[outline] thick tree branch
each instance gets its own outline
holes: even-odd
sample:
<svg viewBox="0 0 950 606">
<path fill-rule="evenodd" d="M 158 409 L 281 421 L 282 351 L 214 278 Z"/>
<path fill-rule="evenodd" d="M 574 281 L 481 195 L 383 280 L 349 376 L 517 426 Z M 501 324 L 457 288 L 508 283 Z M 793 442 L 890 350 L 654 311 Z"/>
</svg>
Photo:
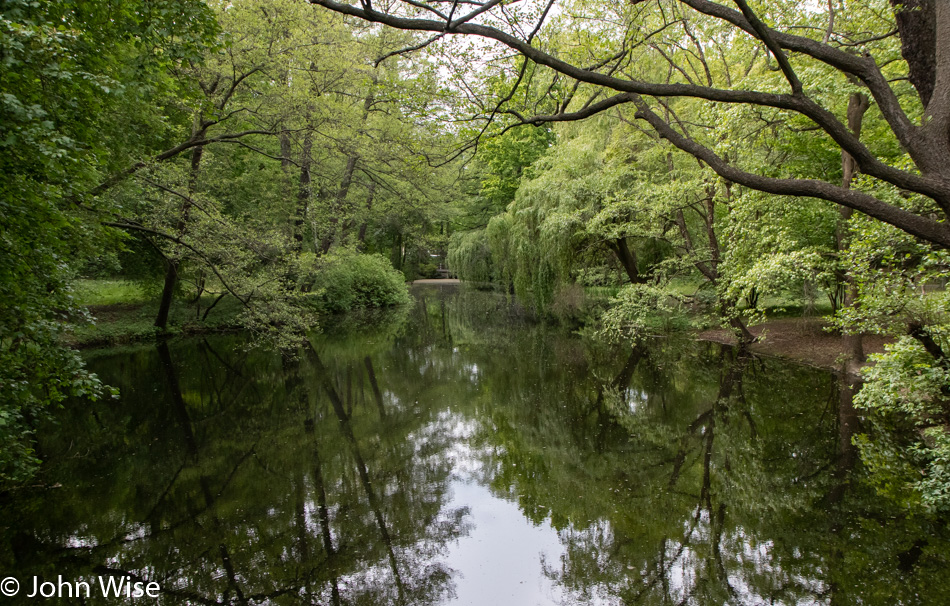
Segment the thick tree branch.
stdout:
<svg viewBox="0 0 950 606">
<path fill-rule="evenodd" d="M 522 117 L 517 111 L 509 111 L 508 113 L 516 117 L 524 124 L 532 124 L 536 126 L 552 122 L 562 122 L 582 120 L 616 106 L 634 101 L 635 95 L 628 93 L 620 93 L 596 103 L 592 103 L 577 111 L 546 115 L 538 115 L 526 118 Z"/>
<path fill-rule="evenodd" d="M 905 231 L 910 234 L 946 248 L 950 248 L 950 228 L 946 224 L 935 221 L 885 203 L 866 193 L 833 185 L 826 182 L 807 179 L 783 179 L 762 176 L 744 171 L 731 165 L 711 150 L 680 134 L 650 108 L 643 99 L 638 99 L 636 117 L 645 120 L 656 130 L 658 134 L 678 148 L 702 160 L 724 179 L 756 190 L 779 195 L 811 197 L 822 199 L 859 211 Z"/>
<path fill-rule="evenodd" d="M 854 75 L 866 85 L 880 108 L 884 117 L 904 148 L 913 153 L 915 127 L 902 108 L 899 101 L 875 62 L 870 57 L 851 54 L 834 47 L 809 38 L 785 33 L 769 29 L 770 34 L 781 48 L 809 56 L 847 74 Z M 699 12 L 726 21 L 753 36 L 758 37 L 755 30 L 742 13 L 710 0 L 679 0 Z"/>
<path fill-rule="evenodd" d="M 787 110 L 802 114 L 816 123 L 840 146 L 858 162 L 863 173 L 890 183 L 900 188 L 922 194 L 935 200 L 950 215 L 950 181 L 938 176 L 922 175 L 900 170 L 885 164 L 875 157 L 834 114 L 803 95 L 786 95 L 743 90 L 729 90 L 686 84 L 663 84 L 621 79 L 604 74 L 583 69 L 555 57 L 510 34 L 489 26 L 465 22 L 454 29 L 453 33 L 479 36 L 497 41 L 519 52 L 532 61 L 583 82 L 623 92 L 660 97 L 690 97 L 731 104 L 748 104 Z M 402 29 L 417 31 L 443 31 L 443 22 L 424 19 L 407 18 L 387 13 L 364 9 L 330 0 L 309 0 L 334 11 Z M 873 61 L 857 58 L 812 40 L 804 38 L 812 47 L 816 45 L 824 51 L 833 51 L 848 58 L 848 66 L 862 72 L 858 77 L 868 77 L 869 65 L 873 66 L 872 72 L 880 73 Z M 755 31 L 739 12 L 705 0 L 681 0 L 689 4 L 716 6 L 715 17 L 721 13 L 743 24 L 755 36 Z M 771 35 L 781 43 L 783 36 L 770 29 Z M 881 75 L 882 86 L 891 94 L 889 86 Z M 869 85 L 872 95 L 878 95 L 874 88 Z M 920 153 L 917 158 L 931 155 Z"/>
<path fill-rule="evenodd" d="M 792 89 L 793 93 L 799 94 L 803 91 L 801 83 L 790 64 L 788 58 L 781 47 L 777 43 L 772 35 L 771 30 L 765 26 L 744 0 L 734 0 L 744 16 L 755 32 L 757 37 L 763 41 L 768 49 L 775 58 Z"/>
</svg>

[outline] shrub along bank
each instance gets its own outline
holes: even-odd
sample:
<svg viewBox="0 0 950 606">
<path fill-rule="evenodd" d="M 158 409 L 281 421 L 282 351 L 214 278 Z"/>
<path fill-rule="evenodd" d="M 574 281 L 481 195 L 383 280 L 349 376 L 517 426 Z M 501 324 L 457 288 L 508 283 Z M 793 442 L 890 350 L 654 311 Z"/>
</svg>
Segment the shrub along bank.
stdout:
<svg viewBox="0 0 950 606">
<path fill-rule="evenodd" d="M 79 280 L 74 295 L 77 303 L 88 311 L 86 321 L 78 323 L 64 338 L 71 346 L 88 347 L 118 344 L 151 338 L 164 334 L 186 334 L 240 329 L 239 317 L 246 307 L 233 296 L 198 293 L 194 287 L 184 282 L 180 287 L 170 312 L 168 327 L 163 331 L 154 325 L 159 303 L 159 293 L 137 281 L 116 279 Z M 402 274 L 383 256 L 341 251 L 308 260 L 309 267 L 299 285 L 299 295 L 309 308 L 318 313 L 322 324 L 330 315 L 360 309 L 383 308 L 406 304 L 409 300 L 408 287 Z M 206 284 L 205 292 L 216 292 Z"/>
</svg>

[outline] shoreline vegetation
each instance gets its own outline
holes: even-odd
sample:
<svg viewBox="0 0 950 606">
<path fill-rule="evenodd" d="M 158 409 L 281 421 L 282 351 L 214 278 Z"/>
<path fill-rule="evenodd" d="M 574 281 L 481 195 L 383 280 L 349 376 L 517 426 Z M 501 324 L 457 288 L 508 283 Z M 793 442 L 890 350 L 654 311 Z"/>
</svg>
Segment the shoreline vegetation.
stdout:
<svg viewBox="0 0 950 606">
<path fill-rule="evenodd" d="M 168 307 L 164 327 L 157 326 L 156 317 L 162 304 L 161 296 L 140 282 L 122 279 L 85 279 L 77 281 L 72 297 L 84 321 L 70 323 L 61 340 L 65 346 L 80 349 L 114 346 L 156 338 L 181 335 L 247 330 L 248 326 L 245 316 L 250 308 L 236 297 L 181 290 Z M 322 318 L 348 311 L 390 307 L 410 302 L 408 290 L 402 273 L 395 270 L 388 261 L 377 255 L 346 254 L 326 262 L 320 273 L 293 289 L 293 309 L 300 309 L 307 317 L 289 319 L 308 329 L 320 327 Z"/>
<path fill-rule="evenodd" d="M 199 318 L 194 304 L 180 303 L 174 307 L 168 329 L 163 332 L 154 327 L 154 316 L 159 302 L 156 297 L 151 298 L 133 282 L 117 280 L 84 280 L 77 289 L 78 303 L 86 308 L 95 321 L 77 327 L 66 335 L 65 344 L 80 349 L 104 348 L 145 341 L 162 336 L 182 336 L 242 330 L 236 316 L 240 311 L 235 304 L 223 303 L 204 319 Z M 750 326 L 750 331 L 758 340 L 747 346 L 752 353 L 785 359 L 809 366 L 840 373 L 845 366 L 849 345 L 839 334 L 829 331 L 831 324 L 818 311 L 805 315 L 792 317 L 784 315 L 767 316 L 764 321 Z M 698 341 L 706 341 L 735 346 L 740 344 L 734 333 L 727 328 L 674 328 L 667 332 L 686 332 Z M 884 353 L 886 344 L 895 341 L 879 335 L 867 334 L 861 336 L 864 354 Z M 462 286 L 475 287 L 457 279 L 422 279 L 409 282 L 407 286 Z"/>
</svg>

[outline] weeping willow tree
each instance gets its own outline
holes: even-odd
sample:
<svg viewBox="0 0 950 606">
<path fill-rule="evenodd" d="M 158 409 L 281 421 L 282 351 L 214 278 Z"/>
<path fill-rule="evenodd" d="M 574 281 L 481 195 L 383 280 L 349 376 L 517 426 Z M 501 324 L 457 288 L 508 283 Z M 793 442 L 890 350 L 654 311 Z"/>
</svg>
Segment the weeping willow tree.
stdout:
<svg viewBox="0 0 950 606">
<path fill-rule="evenodd" d="M 464 232 L 458 232 L 452 235 L 447 255 L 447 263 L 457 274 L 467 281 L 482 283 L 496 282 L 495 271 L 485 229 Z"/>
<path fill-rule="evenodd" d="M 478 150 L 469 166 L 474 174 L 475 188 L 457 203 L 459 231 L 451 236 L 447 253 L 447 262 L 460 278 L 467 281 L 485 283 L 505 283 L 505 264 L 494 260 L 486 227 L 492 219 L 504 213 L 514 200 L 523 180 L 532 178 L 535 173 L 534 163 L 549 151 L 556 138 L 551 127 L 522 126 L 485 139 L 480 144 Z"/>
<path fill-rule="evenodd" d="M 642 287 L 694 269 L 682 251 L 683 237 L 676 230 L 675 214 L 703 183 L 695 167 L 689 166 L 684 156 L 673 157 L 648 137 L 638 134 L 619 114 L 602 116 L 584 123 L 559 125 L 557 143 L 524 174 L 512 204 L 489 222 L 484 235 L 465 240 L 470 260 L 487 244 L 492 278 L 510 287 L 522 301 L 529 302 L 539 310 L 548 310 L 562 294 L 583 286 Z M 698 218 L 687 216 L 683 221 L 688 233 L 698 231 Z"/>
<path fill-rule="evenodd" d="M 548 309 L 559 289 L 578 282 L 586 271 L 604 266 L 605 257 L 602 236 L 588 230 L 589 223 L 604 207 L 611 195 L 611 177 L 605 169 L 605 151 L 608 138 L 603 136 L 609 122 L 605 120 L 596 125 L 588 124 L 582 129 L 563 129 L 559 143 L 532 165 L 532 170 L 523 178 L 514 199 L 505 212 L 493 218 L 487 226 L 485 236 L 494 266 L 496 279 L 511 287 L 522 301 L 531 303 L 539 310 Z"/>
</svg>

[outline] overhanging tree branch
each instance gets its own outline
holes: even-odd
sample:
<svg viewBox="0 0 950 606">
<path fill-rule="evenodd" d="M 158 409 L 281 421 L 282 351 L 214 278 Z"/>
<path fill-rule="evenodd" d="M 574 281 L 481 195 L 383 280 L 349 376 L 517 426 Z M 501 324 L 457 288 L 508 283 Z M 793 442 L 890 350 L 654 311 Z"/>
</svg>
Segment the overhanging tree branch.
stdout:
<svg viewBox="0 0 950 606">
<path fill-rule="evenodd" d="M 248 130 L 234 133 L 227 133 L 210 138 L 198 137 L 193 137 L 178 145 L 156 155 L 148 161 L 140 161 L 114 174 L 88 192 L 95 197 L 103 193 L 150 164 L 164 161 L 172 158 L 192 148 L 219 142 L 232 142 L 243 137 L 256 134 L 267 135 L 274 135 L 278 133 L 268 130 Z"/>
<path fill-rule="evenodd" d="M 730 165 L 707 148 L 681 135 L 651 110 L 642 97 L 688 97 L 729 104 L 754 105 L 795 112 L 811 120 L 855 160 L 863 173 L 905 190 L 926 196 L 934 200 L 946 216 L 950 216 L 950 178 L 944 156 L 941 164 L 932 136 L 922 137 L 926 128 L 912 125 L 874 60 L 870 56 L 858 57 L 819 41 L 783 33 L 766 26 L 749 10 L 740 12 L 709 0 L 680 0 L 685 4 L 702 13 L 725 21 L 765 42 L 777 59 L 793 90 L 791 95 L 673 83 L 667 84 L 623 79 L 576 66 L 536 47 L 530 41 L 494 27 L 474 22 L 461 23 L 449 33 L 483 37 L 503 44 L 522 54 L 526 59 L 579 81 L 630 95 L 617 95 L 577 112 L 518 119 L 527 123 L 584 118 L 624 102 L 633 101 L 638 104 L 638 115 L 679 148 L 694 154 L 730 180 L 769 193 L 815 197 L 858 210 L 941 246 L 950 246 L 950 235 L 945 224 L 886 203 L 866 193 L 849 190 L 821 181 L 806 179 L 778 179 L 746 172 Z M 787 60 L 784 50 L 805 54 L 863 82 L 877 102 L 892 131 L 922 171 L 898 169 L 881 161 L 831 112 L 804 94 L 802 86 Z M 402 16 L 391 12 L 382 12 L 365 4 L 361 8 L 333 0 L 309 0 L 333 11 L 409 31 L 444 31 L 444 21 Z M 740 8 L 749 9 L 744 0 L 735 0 Z"/>
<path fill-rule="evenodd" d="M 643 99 L 638 99 L 636 117 L 645 120 L 656 130 L 658 134 L 678 148 L 702 160 L 723 178 L 756 190 L 779 195 L 810 197 L 822 199 L 856 210 L 899 228 L 913 235 L 950 249 L 950 230 L 945 223 L 935 221 L 883 202 L 866 193 L 833 185 L 827 182 L 809 179 L 784 179 L 768 177 L 747 172 L 731 165 L 711 150 L 680 134 L 650 108 Z"/>
<path fill-rule="evenodd" d="M 785 33 L 766 28 L 775 41 L 781 48 L 809 56 L 844 73 L 853 75 L 863 82 L 868 88 L 881 110 L 882 114 L 902 146 L 910 151 L 914 144 L 915 127 L 901 106 L 899 101 L 874 60 L 866 56 L 858 56 L 809 38 Z M 723 20 L 753 36 L 758 37 L 755 29 L 740 12 L 710 0 L 679 0 L 684 4 L 703 14 Z"/>
<path fill-rule="evenodd" d="M 216 264 L 207 257 L 203 252 L 174 235 L 162 231 L 137 224 L 128 222 L 102 222 L 102 225 L 124 230 L 141 232 L 158 236 L 180 245 L 190 250 L 203 260 L 221 281 L 222 285 L 246 307 L 249 307 L 249 297 L 246 299 L 240 295 L 229 285 L 227 281 L 217 268 Z"/>
</svg>

